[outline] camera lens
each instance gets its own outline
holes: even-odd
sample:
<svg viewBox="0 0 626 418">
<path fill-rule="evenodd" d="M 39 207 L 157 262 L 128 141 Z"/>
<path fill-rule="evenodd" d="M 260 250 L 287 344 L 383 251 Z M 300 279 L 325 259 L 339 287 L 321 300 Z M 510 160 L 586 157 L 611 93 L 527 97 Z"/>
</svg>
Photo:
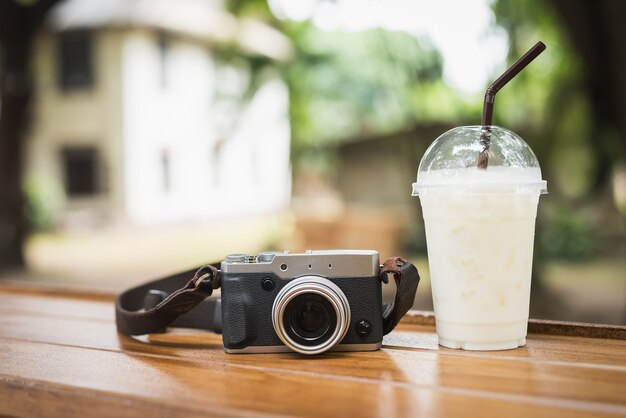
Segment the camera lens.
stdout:
<svg viewBox="0 0 626 418">
<path fill-rule="evenodd" d="M 325 337 L 329 336 L 331 329 L 336 326 L 336 314 L 332 305 L 327 299 L 315 293 L 304 293 L 296 297 L 290 301 L 285 310 L 285 316 L 288 320 L 287 333 L 294 339 L 299 341 L 304 344 L 313 344 L 318 343 Z"/>
<path fill-rule="evenodd" d="M 305 276 L 291 281 L 280 290 L 274 302 L 272 317 L 274 328 L 278 336 L 284 344 L 293 350 L 305 354 L 315 354 L 323 352 L 331 348 L 341 341 L 346 334 L 350 321 L 350 311 L 347 299 L 339 287 L 327 279 L 315 276 Z"/>
</svg>

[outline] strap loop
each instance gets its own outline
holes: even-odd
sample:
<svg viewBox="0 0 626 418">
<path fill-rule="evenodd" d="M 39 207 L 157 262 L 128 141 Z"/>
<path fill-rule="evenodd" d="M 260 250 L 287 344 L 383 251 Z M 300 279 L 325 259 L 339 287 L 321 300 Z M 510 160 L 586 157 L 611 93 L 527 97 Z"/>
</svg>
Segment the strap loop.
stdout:
<svg viewBox="0 0 626 418">
<path fill-rule="evenodd" d="M 392 257 L 385 261 L 381 267 L 380 278 L 384 283 L 388 283 L 388 273 L 392 273 L 396 284 L 396 293 L 393 304 L 386 307 L 383 313 L 383 332 L 385 335 L 391 332 L 403 317 L 413 305 L 416 292 L 420 279 L 417 268 L 412 264 L 400 257 Z"/>
<path fill-rule="evenodd" d="M 201 285 L 203 281 L 208 280 L 210 281 L 212 278 L 211 274 L 207 273 L 205 273 L 197 279 L 195 280 L 194 284 L 196 288 L 200 286 Z"/>
</svg>

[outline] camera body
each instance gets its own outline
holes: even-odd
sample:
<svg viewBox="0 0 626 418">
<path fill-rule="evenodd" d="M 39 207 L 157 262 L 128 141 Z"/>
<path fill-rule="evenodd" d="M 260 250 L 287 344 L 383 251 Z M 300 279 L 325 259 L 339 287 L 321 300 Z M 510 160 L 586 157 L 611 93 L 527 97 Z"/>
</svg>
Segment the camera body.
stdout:
<svg viewBox="0 0 626 418">
<path fill-rule="evenodd" d="M 305 354 L 316 354 L 326 351 L 372 351 L 380 348 L 383 336 L 383 314 L 379 256 L 378 252 L 367 250 L 333 250 L 313 251 L 309 250 L 300 254 L 265 252 L 257 255 L 235 254 L 227 256 L 221 265 L 222 308 L 222 332 L 225 351 L 229 353 L 262 353 L 294 351 Z"/>
</svg>

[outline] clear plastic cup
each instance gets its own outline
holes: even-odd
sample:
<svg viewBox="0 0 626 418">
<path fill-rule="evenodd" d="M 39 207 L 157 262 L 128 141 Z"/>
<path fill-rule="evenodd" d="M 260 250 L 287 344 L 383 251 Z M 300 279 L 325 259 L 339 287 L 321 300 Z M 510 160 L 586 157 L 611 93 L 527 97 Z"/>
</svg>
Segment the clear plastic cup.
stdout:
<svg viewBox="0 0 626 418">
<path fill-rule="evenodd" d="M 539 164 L 536 157 L 526 142 L 509 130 L 493 126 L 490 133 L 489 164 L 487 169 L 478 169 L 476 165 L 477 157 L 482 149 L 480 142 L 481 126 L 456 127 L 443 134 L 431 144 L 421 161 L 412 194 L 420 197 L 425 225 L 433 300 L 439 344 L 446 347 L 473 350 L 491 350 L 512 349 L 526 344 L 535 223 L 539 195 L 547 192 L 546 182 L 542 180 Z"/>
</svg>

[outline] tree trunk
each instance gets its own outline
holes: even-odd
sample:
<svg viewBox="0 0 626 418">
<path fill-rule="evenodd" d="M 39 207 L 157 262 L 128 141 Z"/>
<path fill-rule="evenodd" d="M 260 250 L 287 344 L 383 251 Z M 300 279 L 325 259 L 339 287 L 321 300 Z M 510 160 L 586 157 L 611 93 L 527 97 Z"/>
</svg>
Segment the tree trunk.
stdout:
<svg viewBox="0 0 626 418">
<path fill-rule="evenodd" d="M 601 185 L 606 183 L 611 174 L 611 169 L 617 156 L 626 149 L 626 118 L 623 113 L 626 108 L 626 85 L 623 74 L 626 63 L 626 26 L 623 22 L 626 11 L 626 3 L 622 0 L 552 0 L 564 24 L 573 45 L 578 51 L 585 69 L 585 84 L 591 100 L 592 108 L 590 117 L 593 123 L 593 137 L 595 144 L 594 149 L 599 166 L 594 181 L 597 190 L 601 191 Z M 605 137 L 609 132 L 614 128 L 621 141 L 621 150 L 617 150 L 606 144 Z"/>
<path fill-rule="evenodd" d="M 41 0 L 29 6 L 18 3 L 12 0 L 0 0 L 0 270 L 10 268 L 18 268 L 24 265 L 23 246 L 27 231 L 27 225 L 25 213 L 25 199 L 22 187 L 22 165 L 24 158 L 24 141 L 30 120 L 30 103 L 32 95 L 32 79 L 29 68 L 34 35 L 47 11 L 55 4 L 57 0 Z"/>
<path fill-rule="evenodd" d="M 31 51 L 31 34 L 25 34 L 17 38 L 9 39 L 2 43 L 1 73 L 2 79 L 0 118 L 0 267 L 17 267 L 23 265 L 22 247 L 26 233 L 26 223 L 24 217 L 24 197 L 21 185 L 21 175 L 23 156 L 25 131 L 29 121 L 28 108 L 31 96 L 31 80 L 27 74 L 29 61 L 28 57 Z"/>
</svg>

